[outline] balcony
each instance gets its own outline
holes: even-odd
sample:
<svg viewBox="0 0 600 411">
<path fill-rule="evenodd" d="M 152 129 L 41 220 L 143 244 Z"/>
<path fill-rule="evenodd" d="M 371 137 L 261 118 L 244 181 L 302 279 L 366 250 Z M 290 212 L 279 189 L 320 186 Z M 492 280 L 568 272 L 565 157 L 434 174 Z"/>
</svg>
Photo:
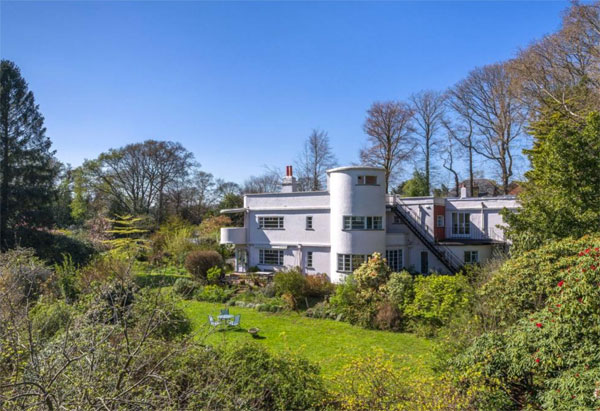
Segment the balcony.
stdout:
<svg viewBox="0 0 600 411">
<path fill-rule="evenodd" d="M 485 229 L 482 229 L 474 225 L 471 225 L 470 233 L 464 234 L 456 234 L 459 230 L 455 226 L 455 229 L 447 233 L 445 241 L 459 240 L 476 241 L 504 242 L 506 242 L 503 229 L 495 227 L 489 227 Z"/>
<path fill-rule="evenodd" d="M 220 244 L 231 244 L 240 245 L 246 243 L 246 227 L 229 227 L 227 228 L 221 228 L 220 237 Z"/>
</svg>

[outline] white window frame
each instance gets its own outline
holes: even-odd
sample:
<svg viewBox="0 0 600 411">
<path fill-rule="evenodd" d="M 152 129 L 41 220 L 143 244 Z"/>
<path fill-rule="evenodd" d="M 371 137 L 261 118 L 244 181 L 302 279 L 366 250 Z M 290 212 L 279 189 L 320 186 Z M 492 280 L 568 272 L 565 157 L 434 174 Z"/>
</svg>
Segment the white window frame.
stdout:
<svg viewBox="0 0 600 411">
<path fill-rule="evenodd" d="M 452 223 L 451 230 L 452 236 L 463 237 L 470 237 L 471 233 L 470 212 L 452 212 Z"/>
<path fill-rule="evenodd" d="M 403 260 L 403 249 L 387 249 L 386 252 L 386 261 L 388 266 L 392 271 L 397 272 L 401 271 L 404 267 Z"/>
<path fill-rule="evenodd" d="M 337 272 L 344 273 L 351 273 L 361 265 L 368 260 L 367 255 L 359 254 L 337 254 Z"/>
<path fill-rule="evenodd" d="M 383 216 L 343 216 L 343 230 L 383 230 Z"/>
<path fill-rule="evenodd" d="M 314 268 L 313 263 L 313 251 L 307 251 L 306 260 L 306 268 Z"/>
<path fill-rule="evenodd" d="M 440 215 L 442 214 L 438 215 L 437 216 L 436 226 L 438 227 L 444 227 L 445 225 L 445 220 L 444 215 Z"/>
<path fill-rule="evenodd" d="M 283 266 L 284 250 L 278 249 L 259 249 L 259 265 L 278 266 Z M 268 256 L 266 254 L 272 254 Z M 275 257 L 274 261 L 272 258 Z"/>
<path fill-rule="evenodd" d="M 284 216 L 259 216 L 257 221 L 259 229 L 268 230 L 284 230 Z"/>
<path fill-rule="evenodd" d="M 374 186 L 378 185 L 378 177 L 375 175 L 359 175 L 357 178 L 357 185 L 374 185 Z"/>
<path fill-rule="evenodd" d="M 306 230 L 313 230 L 313 216 L 306 216 Z"/>
<path fill-rule="evenodd" d="M 464 263 L 467 264 L 478 264 L 479 262 L 479 251 L 477 250 L 468 250 L 464 251 Z"/>
</svg>

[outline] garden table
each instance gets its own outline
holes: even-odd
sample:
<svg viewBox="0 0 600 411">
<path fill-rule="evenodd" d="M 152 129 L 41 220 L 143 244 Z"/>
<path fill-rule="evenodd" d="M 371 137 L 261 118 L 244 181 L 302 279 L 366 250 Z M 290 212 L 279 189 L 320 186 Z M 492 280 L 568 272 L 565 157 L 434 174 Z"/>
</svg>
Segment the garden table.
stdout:
<svg viewBox="0 0 600 411">
<path fill-rule="evenodd" d="M 219 315 L 216 317 L 220 320 L 229 320 L 234 318 L 234 315 L 228 314 L 221 314 L 223 315 Z"/>
</svg>

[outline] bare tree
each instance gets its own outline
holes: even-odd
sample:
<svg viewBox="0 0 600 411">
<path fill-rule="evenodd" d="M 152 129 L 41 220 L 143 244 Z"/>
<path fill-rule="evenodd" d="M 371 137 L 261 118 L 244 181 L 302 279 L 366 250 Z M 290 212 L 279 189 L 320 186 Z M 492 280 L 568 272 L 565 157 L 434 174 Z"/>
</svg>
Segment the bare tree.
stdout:
<svg viewBox="0 0 600 411">
<path fill-rule="evenodd" d="M 425 165 L 424 169 L 426 182 L 427 192 L 431 193 L 431 161 L 432 155 L 435 150 L 437 134 L 443 123 L 443 118 L 445 109 L 444 100 L 444 95 L 435 91 L 428 90 L 413 94 L 410 99 L 414 113 L 414 120 L 418 143 L 423 155 Z"/>
<path fill-rule="evenodd" d="M 334 168 L 337 163 L 336 158 L 332 151 L 327 132 L 314 128 L 304 144 L 303 150 L 296 162 L 300 186 L 302 191 L 322 191 L 325 185 L 326 175 L 325 171 L 330 168 Z"/>
<path fill-rule="evenodd" d="M 388 193 L 390 181 L 402 162 L 408 158 L 415 148 L 415 144 L 412 134 L 414 130 L 412 124 L 414 112 L 408 104 L 401 102 L 390 101 L 373 103 L 367 113 L 367 117 L 363 129 L 368 136 L 368 146 L 360 151 L 360 157 L 363 164 L 380 167 L 385 170 L 385 189 Z"/>
<path fill-rule="evenodd" d="M 569 114 L 575 117 L 579 117 L 588 110 L 600 108 L 600 3 L 583 5 L 574 3 L 564 16 L 561 30 L 556 33 L 546 36 L 520 52 L 516 59 L 510 62 L 509 67 L 518 81 L 517 86 L 520 96 L 525 98 L 528 104 L 533 108 L 540 108 L 548 103 L 559 104 Z"/>
<path fill-rule="evenodd" d="M 85 176 L 89 185 L 96 191 L 105 195 L 123 211 L 132 214 L 145 214 L 155 211 L 159 222 L 164 215 L 164 201 L 165 195 L 169 188 L 187 177 L 189 168 L 193 166 L 193 155 L 179 143 L 164 141 L 148 140 L 142 143 L 131 144 L 118 149 L 112 149 L 100 155 L 96 160 L 86 161 L 82 167 Z"/>
<path fill-rule="evenodd" d="M 473 194 L 474 190 L 474 128 L 471 112 L 468 107 L 464 107 L 459 100 L 454 95 L 453 89 L 451 90 L 446 101 L 452 120 L 445 118 L 443 122 L 445 128 L 448 134 L 452 139 L 460 144 L 464 148 L 467 159 L 469 180 L 469 192 Z"/>
<path fill-rule="evenodd" d="M 509 180 L 513 174 L 514 152 L 520 142 L 523 126 L 526 120 L 526 108 L 513 92 L 514 88 L 513 79 L 503 64 L 495 64 L 474 69 L 467 77 L 452 88 L 450 92 L 459 112 L 462 117 L 467 118 L 474 128 L 475 142 L 473 146 L 473 150 L 488 160 L 495 162 L 498 166 L 504 194 L 509 193 Z"/>
<path fill-rule="evenodd" d="M 452 175 L 454 180 L 455 189 L 458 196 L 459 190 L 460 180 L 458 172 L 456 168 L 455 159 L 455 150 L 454 146 L 455 140 L 449 132 L 447 138 L 446 145 L 442 152 L 441 156 L 442 162 L 442 166 Z M 473 183 L 471 178 L 471 188 Z M 473 193 L 472 188 L 471 189 L 471 193 Z M 470 171 L 472 174 L 472 169 Z"/>
<path fill-rule="evenodd" d="M 170 187 L 167 193 L 167 205 L 168 213 L 178 215 L 194 223 L 198 223 L 202 220 L 202 216 L 206 213 L 213 204 L 215 200 L 215 181 L 212 174 L 195 168 L 189 178 L 180 181 Z"/>
<path fill-rule="evenodd" d="M 258 176 L 251 176 L 243 183 L 242 191 L 244 194 L 253 193 L 270 193 L 279 192 L 281 189 L 282 175 L 279 169 L 273 168 L 265 167 L 265 172 Z"/>
</svg>

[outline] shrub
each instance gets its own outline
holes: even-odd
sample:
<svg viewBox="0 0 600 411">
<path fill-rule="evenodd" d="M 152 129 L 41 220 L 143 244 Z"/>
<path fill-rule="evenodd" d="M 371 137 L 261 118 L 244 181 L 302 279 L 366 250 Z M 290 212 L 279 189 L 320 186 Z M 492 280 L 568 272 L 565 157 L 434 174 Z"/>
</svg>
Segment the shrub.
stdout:
<svg viewBox="0 0 600 411">
<path fill-rule="evenodd" d="M 197 300 L 202 301 L 215 302 L 219 302 L 223 303 L 228 301 L 231 297 L 235 291 L 221 287 L 217 285 L 207 285 L 202 287 L 197 291 L 195 296 Z"/>
<path fill-rule="evenodd" d="M 488 327 L 497 327 L 504 328 L 514 323 L 523 316 L 536 311 L 545 306 L 548 295 L 555 289 L 555 285 L 560 279 L 563 270 L 573 265 L 578 258 L 577 253 L 592 243 L 600 242 L 600 234 L 576 239 L 569 238 L 551 243 L 533 251 L 526 252 L 505 262 L 478 291 L 478 295 L 480 315 L 487 319 Z"/>
<path fill-rule="evenodd" d="M 265 297 L 270 298 L 274 297 L 276 294 L 275 284 L 272 282 L 267 284 L 259 290 L 261 294 L 263 294 Z"/>
<path fill-rule="evenodd" d="M 306 275 L 306 285 L 305 292 L 306 296 L 311 297 L 325 297 L 330 295 L 334 292 L 335 287 L 331 282 L 329 278 L 326 274 L 318 274 L 314 275 Z"/>
<path fill-rule="evenodd" d="M 556 281 L 552 287 L 548 287 L 546 295 L 539 310 L 534 312 L 524 311 L 517 322 L 503 330 L 498 330 L 482 335 L 457 360 L 460 369 L 475 368 L 481 371 L 483 377 L 490 381 L 500 381 L 516 407 L 532 409 L 597 409 L 600 405 L 600 356 L 600 285 L 600 239 L 596 236 L 581 239 L 576 242 L 586 244 L 569 259 L 570 264 L 551 275 Z M 538 279 L 545 285 L 546 280 Z"/>
<path fill-rule="evenodd" d="M 304 313 L 305 316 L 315 318 L 327 318 L 336 319 L 340 316 L 329 303 L 325 302 L 319 302 L 312 307 L 306 310 Z"/>
<path fill-rule="evenodd" d="M 271 354 L 264 348 L 251 343 L 245 345 L 237 346 L 224 352 L 224 363 L 228 365 L 228 372 L 224 374 L 225 384 L 230 384 L 235 397 L 243 404 L 247 397 L 261 399 L 261 403 L 250 404 L 242 409 L 289 410 L 302 410 L 319 408 L 327 394 L 317 366 L 311 364 L 301 357 L 285 353 L 281 354 Z"/>
<path fill-rule="evenodd" d="M 47 303 L 43 302 L 39 303 L 32 309 L 31 314 L 32 327 L 34 331 L 38 333 L 41 340 L 47 340 L 51 338 L 60 331 L 65 329 L 65 328 L 70 321 L 74 313 L 74 308 L 61 299 L 56 301 Z"/>
<path fill-rule="evenodd" d="M 151 237 L 151 253 L 150 257 L 152 261 L 159 262 L 164 262 L 164 260 L 169 260 L 176 265 L 180 265 L 184 264 L 187 255 L 199 247 L 194 242 L 190 241 L 194 236 L 195 227 L 187 222 L 178 217 L 171 217 L 167 222 L 163 224 L 155 234 Z"/>
<path fill-rule="evenodd" d="M 397 331 L 401 329 L 402 325 L 402 314 L 396 305 L 389 302 L 384 302 L 379 305 L 377 313 L 374 319 L 374 327 L 381 330 L 386 330 Z"/>
<path fill-rule="evenodd" d="M 215 284 L 219 283 L 222 278 L 222 275 L 223 271 L 220 267 L 216 266 L 214 266 L 207 271 L 207 283 L 210 284 Z"/>
<path fill-rule="evenodd" d="M 274 283 L 276 294 L 282 296 L 287 295 L 294 303 L 295 306 L 299 299 L 305 296 L 306 288 L 306 278 L 297 267 L 286 271 L 277 272 L 274 277 Z"/>
<path fill-rule="evenodd" d="M 432 275 L 417 277 L 414 282 L 414 301 L 406 307 L 405 313 L 421 326 L 430 327 L 428 331 L 433 332 L 437 328 L 447 324 L 455 313 L 462 311 L 468 308 L 471 302 L 473 291 L 466 278 L 460 275 Z"/>
<path fill-rule="evenodd" d="M 52 273 L 39 258 L 35 257 L 33 249 L 26 249 L 18 248 L 0 254 L 0 292 L 8 296 L 13 304 L 20 304 L 35 301 L 41 294 L 46 283 L 51 277 Z"/>
<path fill-rule="evenodd" d="M 54 264 L 54 270 L 55 278 L 54 285 L 56 293 L 60 298 L 64 299 L 68 302 L 72 302 L 77 299 L 79 292 L 77 285 L 77 268 L 69 255 L 63 257 L 64 258 L 61 264 Z"/>
<path fill-rule="evenodd" d="M 401 314 L 404 314 L 406 307 L 414 300 L 414 295 L 413 278 L 411 274 L 406 271 L 403 271 L 399 273 L 391 273 L 390 278 L 386 285 L 388 300 L 398 308 Z"/>
<path fill-rule="evenodd" d="M 123 318 L 135 332 L 141 335 L 149 332 L 149 335 L 155 338 L 170 340 L 190 332 L 192 328 L 189 320 L 182 309 L 177 304 L 181 301 L 170 293 L 166 293 L 159 289 L 147 289 L 138 290 L 134 295 L 134 299 L 126 307 Z"/>
<path fill-rule="evenodd" d="M 209 269 L 216 266 L 220 268 L 223 264 L 223 260 L 220 254 L 215 251 L 209 251 L 199 250 L 188 253 L 185 262 L 185 266 L 189 273 L 201 282 L 206 284 L 207 280 L 207 274 Z"/>
<path fill-rule="evenodd" d="M 331 409 L 338 409 L 347 411 L 383 410 L 396 411 L 413 410 L 417 411 L 436 410 L 456 410 L 473 411 L 481 409 L 508 409 L 498 403 L 489 408 L 481 407 L 479 401 L 482 392 L 487 392 L 487 388 L 480 383 L 474 384 L 467 389 L 462 386 L 462 381 L 458 380 L 448 373 L 432 376 L 416 376 L 408 373 L 406 369 L 396 367 L 394 363 L 399 356 L 386 354 L 383 350 L 377 349 L 361 358 L 357 358 L 350 361 L 335 375 L 330 379 L 335 391 L 335 403 L 329 404 Z"/>
<path fill-rule="evenodd" d="M 359 289 L 364 292 L 378 292 L 381 287 L 387 283 L 390 275 L 390 270 L 380 253 L 374 253 L 367 262 L 363 264 L 353 272 L 354 278 Z"/>
<path fill-rule="evenodd" d="M 178 295 L 185 299 L 193 298 L 195 292 L 199 289 L 200 285 L 197 282 L 190 279 L 182 278 L 178 278 L 173 285 L 173 291 Z"/>
<path fill-rule="evenodd" d="M 36 256 L 50 264 L 61 264 L 64 256 L 69 255 L 74 263 L 78 265 L 84 265 L 92 258 L 96 251 L 90 242 L 81 240 L 67 232 L 51 231 L 39 230 L 22 227 L 6 236 L 9 241 L 16 240 L 16 244 L 20 247 L 34 249 Z"/>
</svg>

